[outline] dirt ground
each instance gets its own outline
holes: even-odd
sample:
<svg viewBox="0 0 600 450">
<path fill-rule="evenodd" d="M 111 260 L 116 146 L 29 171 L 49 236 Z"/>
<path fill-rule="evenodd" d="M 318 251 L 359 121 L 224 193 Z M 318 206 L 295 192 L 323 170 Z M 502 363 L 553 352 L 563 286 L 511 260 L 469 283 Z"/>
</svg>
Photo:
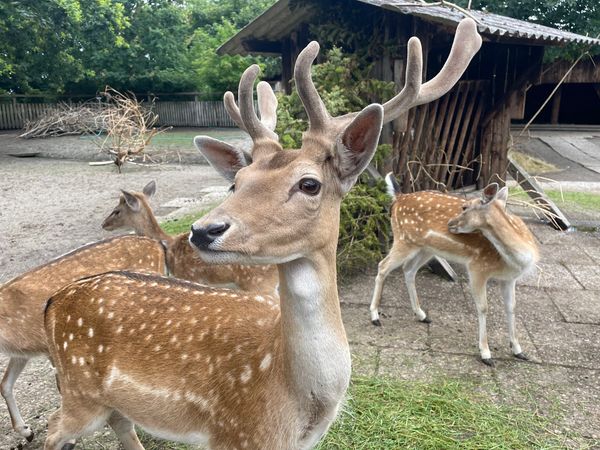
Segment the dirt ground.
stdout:
<svg viewBox="0 0 600 450">
<path fill-rule="evenodd" d="M 489 296 L 490 310 L 488 326 L 491 350 L 498 363 L 494 370 L 479 362 L 476 341 L 477 319 L 464 274 L 457 282 L 444 281 L 424 270 L 418 275 L 417 284 L 423 304 L 433 320 L 431 324 L 418 323 L 413 318 L 401 273 L 397 271 L 389 277 L 383 295 L 383 327 L 371 327 L 368 318 L 368 307 L 374 282 L 373 269 L 340 286 L 344 320 L 352 348 L 355 373 L 395 377 L 408 380 L 431 380 L 437 377 L 449 377 L 473 381 L 492 401 L 534 411 L 552 418 L 551 432 L 573 436 L 567 443 L 570 448 L 600 447 L 600 254 L 600 235 L 596 233 L 559 233 L 540 223 L 529 222 L 542 247 L 542 260 L 538 274 L 522 280 L 517 291 L 518 330 L 524 350 L 531 356 L 532 362 L 515 361 L 510 355 L 502 305 L 497 287 L 492 284 Z M 30 143 L 21 144 L 10 134 L 0 134 L 0 283 L 49 259 L 89 242 L 108 236 L 100 227 L 101 220 L 115 205 L 119 189 L 140 189 L 148 180 L 155 179 L 159 187 L 153 205 L 161 206 L 180 198 L 198 198 L 226 188 L 226 183 L 206 165 L 188 164 L 167 164 L 155 167 L 130 166 L 119 176 L 111 166 L 90 167 L 83 157 L 73 158 L 82 142 L 76 138 L 53 139 L 33 142 L 51 157 L 15 158 L 6 154 L 33 148 Z M 36 439 L 28 445 L 12 432 L 4 402 L 0 401 L 0 450 L 23 444 L 26 449 L 42 449 L 47 418 L 59 403 L 51 369 L 45 360 L 33 361 L 17 383 L 16 396 L 26 421 L 36 430 Z M 119 448 L 109 430 L 79 443 L 78 448 L 99 450 Z M 6 358 L 1 357 L 0 366 L 6 365 Z M 241 139 L 235 133 L 229 139 Z M 163 207 L 162 213 L 174 211 Z"/>
</svg>

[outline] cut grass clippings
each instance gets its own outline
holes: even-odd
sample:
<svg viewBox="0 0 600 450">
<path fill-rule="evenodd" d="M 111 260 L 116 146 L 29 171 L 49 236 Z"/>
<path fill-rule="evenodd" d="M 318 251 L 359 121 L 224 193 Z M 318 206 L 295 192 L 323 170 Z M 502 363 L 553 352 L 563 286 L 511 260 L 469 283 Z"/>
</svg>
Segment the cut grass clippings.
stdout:
<svg viewBox="0 0 600 450">
<path fill-rule="evenodd" d="M 547 421 L 534 413 L 512 407 L 497 405 L 480 393 L 476 393 L 473 385 L 467 381 L 441 380 L 431 383 L 401 381 L 392 379 L 372 377 L 353 377 L 346 406 L 317 449 L 322 450 L 392 450 L 401 449 L 430 450 L 529 449 L 565 449 L 565 437 L 554 435 L 546 429 Z M 148 450 L 190 450 L 195 447 L 157 440 L 142 432 L 141 439 Z"/>
<path fill-rule="evenodd" d="M 559 171 L 559 168 L 543 160 L 521 152 L 513 150 L 509 152 L 510 158 L 518 164 L 524 169 L 531 175 L 538 175 L 551 172 L 555 172 Z"/>
<path fill-rule="evenodd" d="M 474 391 L 474 387 L 467 382 L 442 380 L 432 383 L 399 381 L 391 379 L 355 377 L 350 388 L 348 404 L 321 444 L 318 450 L 349 449 L 462 449 L 529 449 L 533 448 L 554 449 L 565 448 L 561 438 L 550 433 L 545 427 L 547 423 L 544 419 L 530 412 L 496 404 Z"/>
</svg>

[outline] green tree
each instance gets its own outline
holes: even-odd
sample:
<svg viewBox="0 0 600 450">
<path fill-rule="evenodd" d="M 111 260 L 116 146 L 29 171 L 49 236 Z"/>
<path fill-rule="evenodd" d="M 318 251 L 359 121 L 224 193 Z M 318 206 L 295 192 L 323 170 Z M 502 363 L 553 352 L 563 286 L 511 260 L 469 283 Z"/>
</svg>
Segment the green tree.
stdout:
<svg viewBox="0 0 600 450">
<path fill-rule="evenodd" d="M 217 55 L 216 50 L 243 27 L 272 4 L 275 0 L 260 0 L 249 2 L 238 0 L 192 0 L 191 14 L 193 23 L 196 28 L 191 41 L 190 57 L 195 76 L 198 89 L 207 98 L 217 99 L 222 97 L 223 93 L 228 90 L 236 91 L 241 74 L 251 64 L 258 63 L 262 70 L 262 78 L 270 78 L 276 75 L 279 70 L 278 62 L 272 58 L 234 55 Z"/>
</svg>

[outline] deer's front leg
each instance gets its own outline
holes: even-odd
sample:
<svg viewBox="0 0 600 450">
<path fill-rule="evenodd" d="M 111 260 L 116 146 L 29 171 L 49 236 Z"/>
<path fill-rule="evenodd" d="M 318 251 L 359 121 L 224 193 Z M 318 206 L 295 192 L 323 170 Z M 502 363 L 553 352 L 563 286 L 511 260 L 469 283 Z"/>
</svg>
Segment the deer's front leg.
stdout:
<svg viewBox="0 0 600 450">
<path fill-rule="evenodd" d="M 472 293 L 476 306 L 478 314 L 479 332 L 479 347 L 481 358 L 483 363 L 494 368 L 495 363 L 491 357 L 491 353 L 488 345 L 487 330 L 487 325 L 486 318 L 488 309 L 487 298 L 487 282 L 488 278 L 484 275 L 474 271 L 470 270 L 470 281 Z"/>
<path fill-rule="evenodd" d="M 6 402 L 13 428 L 18 434 L 27 439 L 28 443 L 32 441 L 34 437 L 34 433 L 31 428 L 24 421 L 17 406 L 13 391 L 14 385 L 17 379 L 25 367 L 28 361 L 28 358 L 23 358 L 11 357 L 0 386 L 1 393 Z"/>
<path fill-rule="evenodd" d="M 515 288 L 516 280 L 509 280 L 507 281 L 503 281 L 501 285 L 504 302 L 505 306 L 507 321 L 510 343 L 512 353 L 517 359 L 528 360 L 527 354 L 523 353 L 520 344 L 518 340 L 516 331 L 515 314 L 514 310 L 516 302 L 515 297 Z"/>
</svg>

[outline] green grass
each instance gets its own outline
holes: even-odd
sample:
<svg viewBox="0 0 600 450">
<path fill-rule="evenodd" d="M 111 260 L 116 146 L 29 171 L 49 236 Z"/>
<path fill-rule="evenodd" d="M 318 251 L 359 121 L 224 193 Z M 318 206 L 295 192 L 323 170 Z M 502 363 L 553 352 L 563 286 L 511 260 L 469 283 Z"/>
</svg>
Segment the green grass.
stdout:
<svg viewBox="0 0 600 450">
<path fill-rule="evenodd" d="M 196 213 L 187 215 L 174 219 L 170 219 L 161 223 L 160 226 L 167 234 L 174 235 L 189 231 L 192 224 L 207 213 L 210 209 L 206 209 Z"/>
<path fill-rule="evenodd" d="M 545 190 L 546 195 L 560 207 L 572 208 L 600 212 L 600 195 L 591 193 L 553 190 Z M 519 200 L 525 201 L 530 200 L 530 197 L 526 194 L 524 190 L 519 187 L 512 187 L 509 191 L 511 196 Z"/>
<path fill-rule="evenodd" d="M 497 405 L 482 394 L 475 393 L 474 386 L 470 382 L 442 380 L 431 383 L 400 381 L 391 379 L 371 377 L 354 377 L 349 392 L 349 401 L 323 441 L 317 448 L 321 450 L 416 449 L 472 450 L 485 449 L 565 449 L 564 437 L 555 436 L 547 430 L 547 421 L 531 412 Z M 141 438 L 148 450 L 187 450 L 195 447 L 156 440 L 142 433 Z"/>
<path fill-rule="evenodd" d="M 432 383 L 399 381 L 390 379 L 356 377 L 352 383 L 347 406 L 320 446 L 318 450 L 349 449 L 516 449 L 536 448 L 553 449 L 564 448 L 564 444 L 546 430 L 544 420 L 527 411 L 497 405 L 473 390 L 473 386 L 465 382 L 442 380 Z"/>
</svg>

